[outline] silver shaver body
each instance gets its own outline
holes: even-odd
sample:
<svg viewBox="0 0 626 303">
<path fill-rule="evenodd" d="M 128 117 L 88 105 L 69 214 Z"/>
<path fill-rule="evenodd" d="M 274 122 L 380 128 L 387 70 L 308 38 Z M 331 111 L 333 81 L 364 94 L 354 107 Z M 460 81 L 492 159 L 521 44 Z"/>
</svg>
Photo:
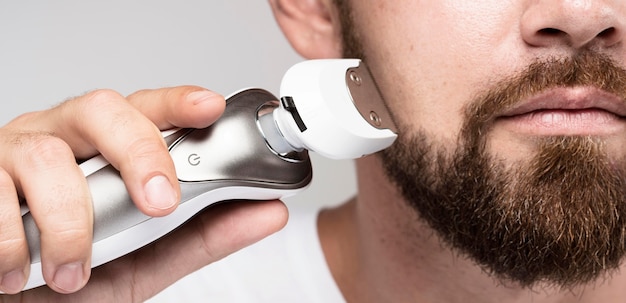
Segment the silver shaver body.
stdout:
<svg viewBox="0 0 626 303">
<path fill-rule="evenodd" d="M 220 201 L 242 199 L 266 200 L 277 199 L 294 194 L 306 188 L 312 178 L 311 164 L 306 150 L 282 154 L 274 152 L 268 145 L 262 124 L 278 105 L 277 98 L 267 91 L 259 89 L 248 89 L 228 97 L 225 111 L 220 119 L 210 127 L 202 129 L 181 129 L 171 132 L 164 137 L 175 165 L 181 189 L 181 203 L 173 213 L 164 217 L 154 218 L 145 215 L 138 210 L 128 194 L 118 171 L 100 157 L 83 163 L 81 167 L 95 164 L 90 162 L 101 162 L 101 166 L 85 173 L 92 195 L 94 211 L 94 233 L 92 259 L 92 268 L 129 253 L 156 240 L 176 228 L 208 206 Z M 24 210 L 22 215 L 31 257 L 31 275 L 25 290 L 45 284 L 41 269 L 39 230 L 28 210 Z"/>
</svg>

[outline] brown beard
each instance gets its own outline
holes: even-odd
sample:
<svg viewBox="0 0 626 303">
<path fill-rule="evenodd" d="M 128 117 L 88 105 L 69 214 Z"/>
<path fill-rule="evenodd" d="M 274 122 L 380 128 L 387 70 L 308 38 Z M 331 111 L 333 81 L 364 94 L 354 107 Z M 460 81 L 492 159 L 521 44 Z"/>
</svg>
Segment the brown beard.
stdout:
<svg viewBox="0 0 626 303">
<path fill-rule="evenodd" d="M 529 287 L 541 282 L 567 287 L 589 282 L 618 267 L 625 254 L 626 226 L 625 176 L 623 168 L 613 168 L 602 150 L 602 144 L 590 138 L 580 137 L 547 138 L 541 141 L 538 154 L 528 163 L 513 170 L 506 169 L 482 150 L 475 154 L 469 148 L 457 153 L 450 159 L 442 155 L 435 156 L 423 137 L 417 137 L 409 140 L 403 139 L 382 154 L 388 175 L 399 187 L 408 203 L 450 247 L 474 260 L 488 272 L 505 281 L 512 281 Z"/>
<path fill-rule="evenodd" d="M 457 149 L 451 157 L 435 150 L 446 150 L 434 147 L 423 134 L 412 135 L 410 130 L 403 126 L 398 143 L 382 153 L 388 176 L 400 189 L 407 201 L 447 244 L 473 259 L 486 270 L 500 279 L 514 281 L 523 286 L 531 286 L 541 282 L 569 287 L 595 280 L 619 266 L 626 253 L 626 164 L 622 158 L 611 161 L 600 138 L 567 136 L 536 138 L 537 153 L 524 163 L 516 163 L 508 168 L 486 150 L 487 135 L 497 115 L 523 98 L 550 87 L 592 85 L 616 93 L 615 83 L 623 83 L 622 79 L 606 79 L 612 75 L 626 76 L 626 72 L 617 69 L 607 58 L 586 54 L 570 60 L 552 60 L 531 65 L 521 76 L 506 80 L 471 103 L 467 110 Z"/>
<path fill-rule="evenodd" d="M 626 163 L 624 157 L 610 158 L 601 139 L 592 137 L 560 136 L 535 138 L 537 152 L 526 161 L 508 166 L 487 151 L 487 136 L 497 116 L 524 98 L 555 87 L 593 86 L 617 95 L 626 101 L 626 72 L 607 58 L 586 50 L 573 58 L 548 60 L 534 63 L 519 75 L 503 81 L 473 100 L 466 109 L 464 123 L 456 149 L 452 155 L 443 151 L 448 149 L 433 142 L 423 133 L 402 125 L 401 121 L 395 121 L 400 127 L 399 138 L 393 146 L 381 153 L 387 175 L 399 188 L 407 202 L 441 239 L 456 251 L 469 257 L 488 272 L 504 281 L 512 281 L 528 288 L 540 283 L 570 287 L 594 281 L 618 268 L 626 254 Z M 337 1 L 342 18 L 345 57 L 367 58 L 353 24 L 348 1 Z"/>
</svg>

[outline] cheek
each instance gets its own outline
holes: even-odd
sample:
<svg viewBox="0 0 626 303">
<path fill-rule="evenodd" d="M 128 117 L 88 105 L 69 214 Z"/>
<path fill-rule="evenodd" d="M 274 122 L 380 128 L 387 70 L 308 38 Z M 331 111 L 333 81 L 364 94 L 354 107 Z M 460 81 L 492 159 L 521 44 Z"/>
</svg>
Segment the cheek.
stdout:
<svg viewBox="0 0 626 303">
<path fill-rule="evenodd" d="M 368 61 L 387 100 L 398 120 L 413 128 L 420 128 L 443 139 L 454 140 L 462 123 L 462 109 L 473 96 L 496 80 L 498 74 L 503 75 L 516 68 L 511 48 L 519 42 L 516 37 L 515 12 L 505 0 L 467 1 L 440 0 L 436 1 L 416 1 L 406 0 L 402 2 L 376 1 L 363 0 L 362 5 L 357 5 L 355 12 L 357 26 L 360 30 Z M 368 18 L 359 18 L 359 7 L 367 11 Z M 367 6 L 376 4 L 376 9 Z"/>
</svg>

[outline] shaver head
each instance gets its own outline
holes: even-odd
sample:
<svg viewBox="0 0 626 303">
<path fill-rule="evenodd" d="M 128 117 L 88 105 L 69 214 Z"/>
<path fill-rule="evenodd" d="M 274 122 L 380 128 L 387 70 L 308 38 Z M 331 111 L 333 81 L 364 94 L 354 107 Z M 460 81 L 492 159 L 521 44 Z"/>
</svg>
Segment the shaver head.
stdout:
<svg viewBox="0 0 626 303">
<path fill-rule="evenodd" d="M 396 139 L 396 127 L 373 77 L 364 62 L 357 59 L 328 59 L 305 61 L 295 65 L 288 70 L 283 78 L 280 91 L 281 99 L 281 107 L 275 111 L 274 117 L 279 128 L 284 137 L 293 148 L 311 150 L 331 159 L 353 159 L 379 151 L 391 145 Z"/>
</svg>

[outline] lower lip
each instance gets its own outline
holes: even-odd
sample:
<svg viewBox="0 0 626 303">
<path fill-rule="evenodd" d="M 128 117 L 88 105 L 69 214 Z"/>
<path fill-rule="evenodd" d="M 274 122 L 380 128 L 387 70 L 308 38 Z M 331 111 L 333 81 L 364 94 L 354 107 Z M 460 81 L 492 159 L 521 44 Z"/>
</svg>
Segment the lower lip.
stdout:
<svg viewBox="0 0 626 303">
<path fill-rule="evenodd" d="M 556 109 L 552 110 L 543 110 L 535 111 L 525 114 L 499 118 L 496 123 L 501 124 L 514 132 L 532 135 L 609 135 L 619 131 L 623 131 L 626 127 L 626 120 L 619 116 L 601 109 L 585 109 L 575 110 Z"/>
</svg>

